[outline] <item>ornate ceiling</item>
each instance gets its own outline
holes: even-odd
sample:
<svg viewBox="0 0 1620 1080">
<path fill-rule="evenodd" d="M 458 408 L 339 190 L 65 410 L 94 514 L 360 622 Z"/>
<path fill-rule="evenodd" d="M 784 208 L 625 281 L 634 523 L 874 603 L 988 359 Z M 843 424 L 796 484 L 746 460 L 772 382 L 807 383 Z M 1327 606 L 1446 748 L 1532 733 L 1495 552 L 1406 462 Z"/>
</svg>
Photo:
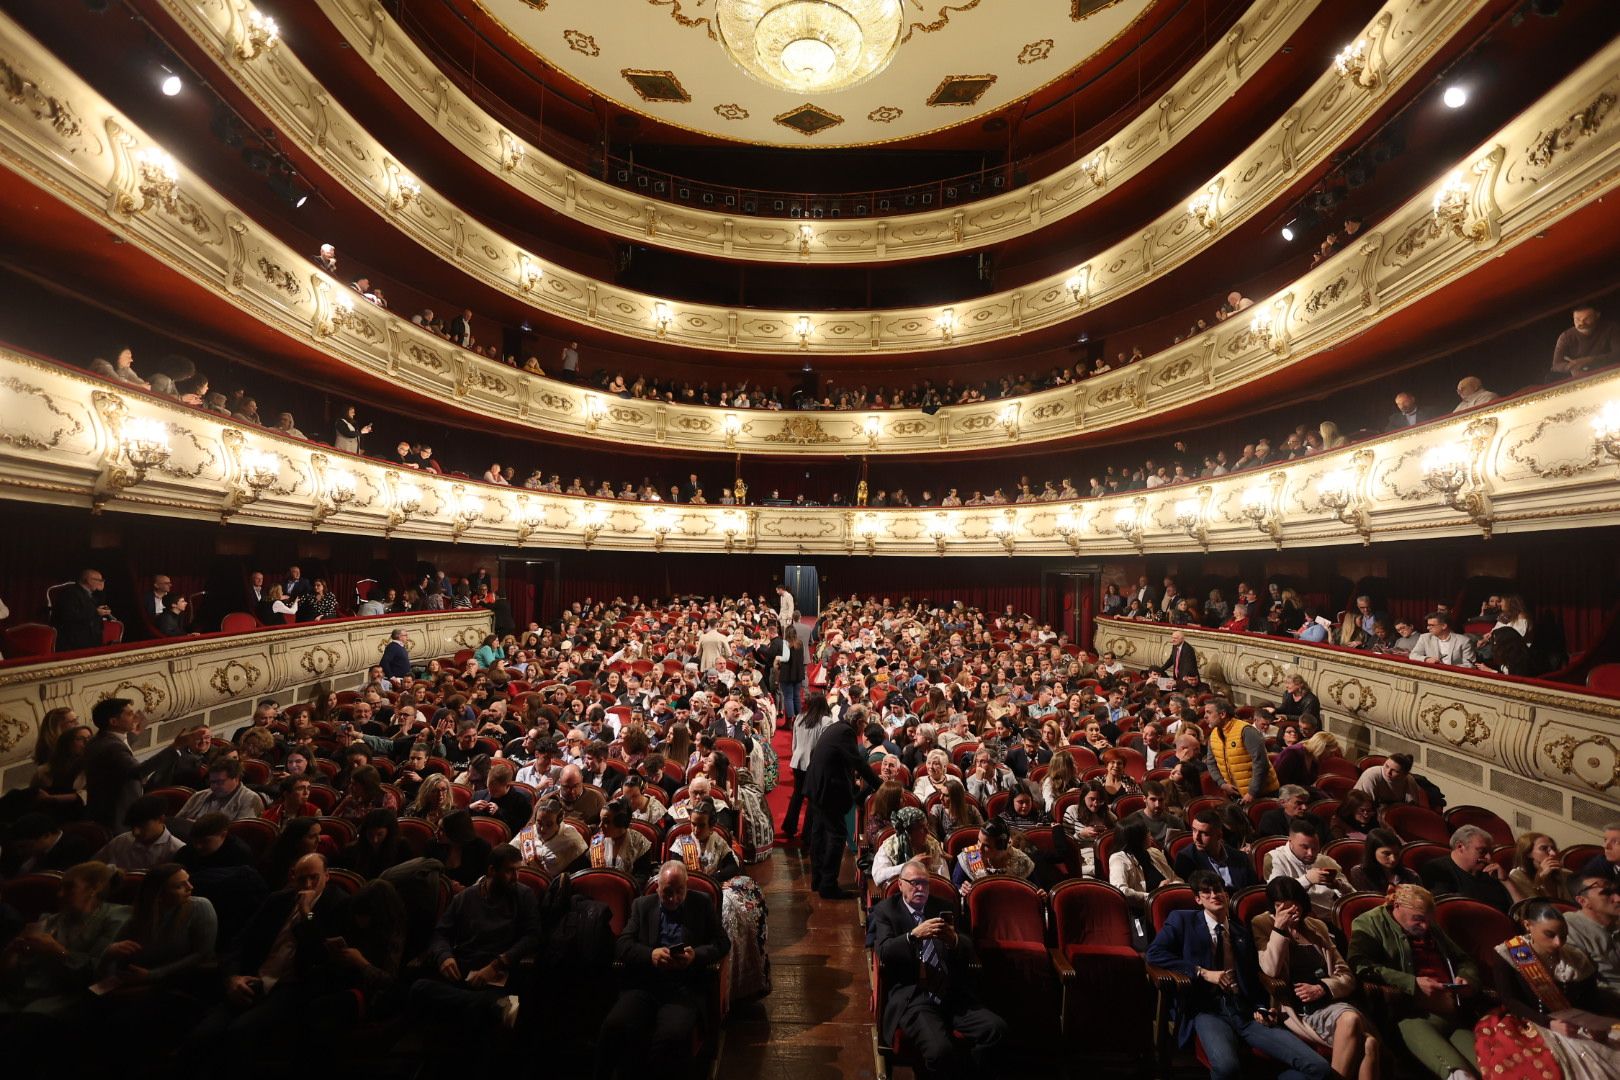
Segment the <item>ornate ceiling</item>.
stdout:
<svg viewBox="0 0 1620 1080">
<path fill-rule="evenodd" d="M 1152 6 L 1153 0 L 893 0 L 902 10 L 898 42 L 886 67 L 855 85 L 836 91 L 788 90 L 765 84 L 736 63 L 723 45 L 717 0 L 477 0 L 480 6 L 547 64 L 621 107 L 687 130 L 748 143 L 803 148 L 867 145 L 907 139 L 990 115 L 1072 72 L 1115 39 Z"/>
</svg>

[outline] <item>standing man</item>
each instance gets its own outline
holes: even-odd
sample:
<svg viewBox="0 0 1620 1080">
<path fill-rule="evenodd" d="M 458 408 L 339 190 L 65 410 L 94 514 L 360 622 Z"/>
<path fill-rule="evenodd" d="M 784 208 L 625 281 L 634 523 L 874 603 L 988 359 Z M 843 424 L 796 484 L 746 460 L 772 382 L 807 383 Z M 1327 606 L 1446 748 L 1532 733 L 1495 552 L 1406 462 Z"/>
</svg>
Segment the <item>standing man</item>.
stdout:
<svg viewBox="0 0 1620 1080">
<path fill-rule="evenodd" d="M 302 578 L 301 567 L 297 565 L 290 565 L 287 571 L 286 579 L 283 585 L 283 598 L 286 603 L 293 603 L 312 590 L 309 581 Z"/>
<path fill-rule="evenodd" d="M 1268 755 L 1263 734 L 1236 716 L 1234 706 L 1227 699 L 1217 698 L 1205 704 L 1205 719 L 1211 726 L 1206 767 L 1228 797 L 1237 798 L 1246 806 L 1258 798 L 1275 795 L 1279 785 Z"/>
<path fill-rule="evenodd" d="M 779 615 L 777 619 L 784 630 L 794 621 L 795 601 L 792 592 L 784 585 L 777 585 Z"/>
<path fill-rule="evenodd" d="M 93 708 L 91 718 L 98 733 L 87 746 L 83 766 L 86 788 L 86 815 L 112 831 L 123 823 L 130 806 L 143 795 L 142 769 L 129 744 L 130 735 L 139 731 L 143 718 L 129 699 L 115 697 L 100 701 Z"/>
<path fill-rule="evenodd" d="M 570 341 L 560 354 L 560 369 L 563 380 L 573 383 L 578 381 L 579 360 L 578 341 Z"/>
<path fill-rule="evenodd" d="M 53 598 L 50 614 L 51 624 L 57 631 L 56 652 L 102 647 L 102 622 L 113 617 L 103 595 L 104 581 L 102 572 L 92 569 L 84 569 L 79 575 L 75 586 L 63 588 Z"/>
<path fill-rule="evenodd" d="M 404 629 L 396 628 L 390 633 L 390 639 L 383 652 L 380 663 L 384 676 L 391 680 L 398 680 L 411 676 L 411 664 L 409 654 L 409 637 Z"/>
<path fill-rule="evenodd" d="M 854 894 L 843 890 L 839 883 L 844 852 L 848 839 L 846 816 L 854 807 L 857 795 L 854 780 L 857 775 L 874 791 L 881 785 L 859 748 L 859 739 L 869 714 L 864 706 L 851 706 L 840 720 L 828 726 L 816 743 L 806 775 L 806 789 L 814 812 L 812 818 L 812 888 L 824 899 L 838 900 L 852 898 Z"/>
<path fill-rule="evenodd" d="M 706 672 L 716 669 L 719 659 L 732 656 L 729 637 L 719 629 L 718 620 L 710 619 L 704 632 L 699 639 L 699 652 L 698 663 L 701 671 Z"/>
<path fill-rule="evenodd" d="M 1171 678 L 1179 685 L 1195 688 L 1199 682 L 1199 674 L 1196 653 L 1192 646 L 1186 643 L 1183 631 L 1177 630 L 1170 635 L 1171 651 L 1164 664 L 1165 674 Z"/>
</svg>

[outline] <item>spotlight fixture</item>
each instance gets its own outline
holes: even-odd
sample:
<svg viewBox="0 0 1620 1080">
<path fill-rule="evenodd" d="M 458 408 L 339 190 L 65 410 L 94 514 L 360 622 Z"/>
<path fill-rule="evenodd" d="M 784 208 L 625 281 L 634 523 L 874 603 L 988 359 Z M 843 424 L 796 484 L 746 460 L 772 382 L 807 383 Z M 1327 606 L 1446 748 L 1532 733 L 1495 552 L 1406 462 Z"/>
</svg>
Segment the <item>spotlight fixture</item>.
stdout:
<svg viewBox="0 0 1620 1080">
<path fill-rule="evenodd" d="M 169 97 L 176 97 L 184 87 L 180 77 L 166 67 L 162 69 L 165 73 L 160 82 L 160 89 L 163 95 Z"/>
<path fill-rule="evenodd" d="M 1294 241 L 1297 235 L 1296 228 L 1297 220 L 1291 220 L 1282 227 L 1281 234 L 1284 240 L 1288 242 Z"/>
<path fill-rule="evenodd" d="M 1459 109 L 1468 103 L 1469 96 L 1467 90 L 1459 85 L 1452 85 L 1445 89 L 1442 99 L 1445 106 L 1450 109 Z"/>
</svg>

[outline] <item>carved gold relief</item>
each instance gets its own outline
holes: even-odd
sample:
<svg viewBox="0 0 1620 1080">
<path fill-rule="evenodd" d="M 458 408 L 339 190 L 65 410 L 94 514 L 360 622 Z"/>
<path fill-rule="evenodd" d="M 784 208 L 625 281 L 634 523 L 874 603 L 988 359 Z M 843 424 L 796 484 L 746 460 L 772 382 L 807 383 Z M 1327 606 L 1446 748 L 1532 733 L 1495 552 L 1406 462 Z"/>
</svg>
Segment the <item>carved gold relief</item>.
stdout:
<svg viewBox="0 0 1620 1080">
<path fill-rule="evenodd" d="M 1596 791 L 1607 792 L 1620 782 L 1620 749 L 1607 735 L 1591 734 L 1581 738 L 1566 734 L 1545 743 L 1542 749 L 1558 772 L 1578 779 Z"/>
<path fill-rule="evenodd" d="M 1353 676 L 1347 676 L 1329 684 L 1326 691 L 1337 705 L 1349 712 L 1354 713 L 1377 708 L 1378 698 L 1373 688 Z"/>
<path fill-rule="evenodd" d="M 684 88 L 673 72 L 665 70 L 622 69 L 620 73 L 643 100 L 648 102 L 689 103 L 692 97 Z"/>
<path fill-rule="evenodd" d="M 784 418 L 779 430 L 763 437 L 765 442 L 803 445 L 837 442 L 837 437 L 826 431 L 819 420 L 808 416 L 799 415 Z"/>
<path fill-rule="evenodd" d="M 1053 39 L 1046 38 L 1025 45 L 1017 57 L 1017 64 L 1026 65 L 1046 60 L 1050 56 L 1055 44 Z"/>
<path fill-rule="evenodd" d="M 714 106 L 713 111 L 724 119 L 733 121 L 747 119 L 751 114 L 747 108 L 737 103 L 723 103 Z"/>
<path fill-rule="evenodd" d="M 975 105 L 998 79 L 995 74 L 976 75 L 953 75 L 945 77 L 928 97 L 926 104 L 932 107 L 962 107 Z"/>
<path fill-rule="evenodd" d="M 1472 711 L 1459 701 L 1445 704 L 1436 703 L 1428 705 L 1419 712 L 1418 718 L 1420 726 L 1458 747 L 1476 746 L 1491 738 L 1491 731 L 1484 715 Z"/>
<path fill-rule="evenodd" d="M 0 429 L 0 444 L 8 445 L 23 449 L 37 450 L 52 449 L 58 446 L 64 437 L 82 433 L 83 424 L 57 405 L 51 396 L 41 388 L 12 376 L 0 379 L 0 386 L 16 394 L 29 395 L 38 399 L 51 414 L 63 421 L 52 429 L 48 436 L 40 438 L 29 434 Z"/>
<path fill-rule="evenodd" d="M 1562 124 L 1550 131 L 1539 133 L 1532 141 L 1525 157 L 1532 166 L 1546 168 L 1565 150 L 1598 132 L 1616 104 L 1616 94 L 1606 90 L 1582 110 L 1573 114 Z"/>
<path fill-rule="evenodd" d="M 1267 688 L 1273 688 L 1281 685 L 1285 676 L 1285 670 L 1282 665 L 1268 658 L 1250 661 L 1243 669 L 1245 676 L 1251 684 Z"/>
<path fill-rule="evenodd" d="M 219 695 L 227 697 L 247 693 L 259 685 L 262 676 L 258 666 L 239 660 L 230 660 L 213 672 L 209 680 L 209 684 Z"/>
<path fill-rule="evenodd" d="M 130 692 L 139 697 L 141 711 L 145 713 L 156 713 L 168 699 L 168 694 L 164 687 L 147 682 L 137 683 L 126 680 L 120 682 L 112 688 L 104 690 L 97 696 L 97 702 L 125 696 L 126 692 Z"/>
<path fill-rule="evenodd" d="M 575 29 L 566 29 L 563 33 L 564 39 L 572 50 L 588 57 L 596 57 L 600 55 L 600 49 L 593 36 Z"/>
<path fill-rule="evenodd" d="M 0 713 L 0 755 L 4 755 L 16 747 L 22 744 L 32 730 L 31 726 L 23 720 L 6 713 Z"/>
<path fill-rule="evenodd" d="M 333 671 L 337 666 L 341 658 L 337 650 L 325 645 L 317 645 L 304 652 L 299 661 L 300 668 L 312 677 L 322 677 Z"/>
<path fill-rule="evenodd" d="M 1135 641 L 1129 638 L 1117 637 L 1107 642 L 1104 652 L 1113 652 L 1116 659 L 1123 660 L 1136 654 L 1137 650 Z"/>
<path fill-rule="evenodd" d="M 1529 434 L 1507 447 L 1507 456 L 1542 479 L 1566 479 L 1581 475 L 1600 466 L 1601 462 L 1593 446 L 1586 447 L 1586 457 L 1545 464 L 1525 450 L 1541 439 L 1550 427 L 1566 425 L 1597 413 L 1599 407 L 1595 405 L 1571 406 L 1542 419 Z"/>
<path fill-rule="evenodd" d="M 890 123 L 903 115 L 903 109 L 890 105 L 884 105 L 871 110 L 866 117 L 869 121 L 877 123 Z"/>
</svg>

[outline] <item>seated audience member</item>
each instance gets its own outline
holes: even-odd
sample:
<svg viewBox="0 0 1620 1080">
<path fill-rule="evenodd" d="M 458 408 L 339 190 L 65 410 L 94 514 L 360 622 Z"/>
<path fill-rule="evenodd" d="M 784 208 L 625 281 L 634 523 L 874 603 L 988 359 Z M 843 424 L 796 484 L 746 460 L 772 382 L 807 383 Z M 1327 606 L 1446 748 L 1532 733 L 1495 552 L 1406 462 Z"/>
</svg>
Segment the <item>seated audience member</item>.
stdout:
<svg viewBox="0 0 1620 1080">
<path fill-rule="evenodd" d="M 288 775 L 281 782 L 277 790 L 278 798 L 260 813 L 264 819 L 278 825 L 293 818 L 321 816 L 319 807 L 308 800 L 313 784 L 308 775 Z"/>
<path fill-rule="evenodd" d="M 36 811 L 24 814 L 12 825 L 0 859 L 0 876 L 8 878 L 24 874 L 54 871 L 62 872 L 77 864 L 91 859 L 95 853 L 95 843 L 81 834 L 67 835 L 57 818 L 47 813 Z"/>
<path fill-rule="evenodd" d="M 343 848 L 336 860 L 338 865 L 369 880 L 379 877 L 387 870 L 403 861 L 410 854 L 399 843 L 397 817 L 391 810 L 375 809 L 368 812 L 361 821 L 354 840 Z"/>
<path fill-rule="evenodd" d="M 1620 881 L 1620 822 L 1613 822 L 1604 827 L 1602 841 L 1602 852 L 1593 856 L 1579 870 L 1580 874 L 1602 876 L 1615 881 Z"/>
<path fill-rule="evenodd" d="M 1485 388 L 1482 382 L 1478 377 L 1470 375 L 1459 381 L 1456 388 L 1459 403 L 1452 411 L 1457 414 L 1497 400 L 1499 395 Z"/>
<path fill-rule="evenodd" d="M 1339 952 L 1326 923 L 1310 915 L 1313 905 L 1303 886 L 1292 878 L 1274 877 L 1266 886 L 1269 909 L 1254 917 L 1252 929 L 1261 971 L 1274 982 L 1287 1028 L 1313 1048 L 1330 1056 L 1334 1076 L 1362 1080 L 1375 1080 L 1382 1075 L 1382 1048 L 1373 1024 L 1348 1000 L 1359 988 L 1347 962 Z"/>
<path fill-rule="evenodd" d="M 1468 635 L 1454 632 L 1451 625 L 1451 617 L 1448 613 L 1437 611 L 1427 617 L 1427 632 L 1419 636 L 1408 655 L 1412 660 L 1461 667 L 1471 667 L 1476 664 L 1477 658 L 1472 640 Z"/>
<path fill-rule="evenodd" d="M 1480 989 L 1480 976 L 1473 959 L 1433 924 L 1434 896 L 1418 885 L 1395 886 L 1386 902 L 1358 916 L 1352 924 L 1349 959 L 1353 972 L 1363 983 L 1388 988 L 1389 1017 L 1408 1051 L 1438 1080 L 1458 1080 L 1479 1076 L 1473 1036 L 1465 1003 Z"/>
<path fill-rule="evenodd" d="M 914 806 L 902 806 L 888 817 L 894 828 L 893 836 L 884 839 L 872 861 L 872 880 L 881 895 L 915 857 L 928 867 L 928 873 L 939 874 L 944 879 L 950 873 L 941 843 L 928 833 L 928 819 Z"/>
<path fill-rule="evenodd" d="M 1258 1050 L 1287 1069 L 1286 1076 L 1324 1080 L 1332 1075 L 1329 1063 L 1280 1023 L 1261 980 L 1258 953 L 1250 929 L 1230 917 L 1230 894 L 1215 874 L 1202 871 L 1190 882 L 1198 908 L 1172 911 L 1147 950 L 1147 962 L 1186 977 L 1190 983 L 1176 997 L 1173 1016 L 1180 1045 L 1190 1048 L 1195 1036 L 1209 1061 L 1211 1076 L 1227 1080 L 1241 1076 L 1247 1050 Z"/>
<path fill-rule="evenodd" d="M 1049 818 L 1040 810 L 1035 796 L 1021 785 L 1013 791 L 1007 804 L 996 817 L 1013 832 L 1023 832 L 1049 824 Z"/>
<path fill-rule="evenodd" d="M 559 775 L 555 797 L 559 803 L 564 816 L 589 824 L 599 820 L 601 810 L 607 800 L 601 790 L 585 783 L 582 769 L 577 765 L 564 765 Z M 699 777 L 689 787 L 689 794 L 697 790 Z"/>
<path fill-rule="evenodd" d="M 1071 803 L 1065 810 L 1060 824 L 1071 848 L 1078 857 L 1081 876 L 1090 877 L 1098 876 L 1097 859 L 1097 840 L 1115 828 L 1116 820 L 1110 809 L 1107 794 L 1101 786 L 1094 781 L 1086 786 L 1080 799 Z"/>
<path fill-rule="evenodd" d="M 1280 805 L 1270 809 L 1261 815 L 1256 831 L 1259 836 L 1288 835 L 1290 821 L 1306 815 L 1310 801 L 1310 794 L 1305 787 L 1295 785 L 1285 785 L 1278 790 L 1277 798 Z"/>
<path fill-rule="evenodd" d="M 120 876 L 116 869 L 106 863 L 91 861 L 69 867 L 62 876 L 58 909 L 24 928 L 0 950 L 0 1030 L 16 1036 L 21 1030 L 6 1022 L 24 1012 L 33 1017 L 63 1016 L 82 1003 L 85 991 L 94 980 L 105 953 L 128 921 L 129 907 L 108 902 L 107 895 Z M 10 1039 L 7 1046 L 12 1055 L 25 1048 L 17 1039 Z M 18 1067 L 15 1055 L 7 1066 Z"/>
<path fill-rule="evenodd" d="M 671 855 L 682 860 L 690 869 L 701 871 L 722 882 L 741 874 L 741 866 L 735 851 L 724 833 L 716 825 L 716 811 L 712 799 L 705 798 L 691 808 L 688 818 L 691 828 L 690 832 L 676 839 L 671 846 Z"/>
<path fill-rule="evenodd" d="M 631 810 L 624 800 L 614 800 L 603 808 L 597 833 L 591 840 L 589 850 L 591 868 L 616 868 L 631 876 L 639 885 L 650 876 L 655 855 L 651 841 L 639 831 L 631 828 Z"/>
<path fill-rule="evenodd" d="M 1575 902 L 1570 887 L 1573 873 L 1564 868 L 1558 847 L 1551 837 L 1540 833 L 1526 833 L 1519 836 L 1516 842 L 1513 863 L 1506 881 L 1508 890 L 1515 902 L 1538 898 L 1553 899 L 1568 903 Z"/>
<path fill-rule="evenodd" d="M 361 764 L 353 769 L 343 797 L 333 810 L 332 816 L 358 822 L 373 810 L 384 809 L 397 815 L 399 809 L 397 793 L 383 784 L 379 770 L 371 764 Z"/>
<path fill-rule="evenodd" d="M 192 984 L 196 972 L 214 963 L 218 939 L 219 922 L 212 902 L 194 893 L 189 871 L 178 863 L 170 862 L 148 868 L 137 892 L 133 912 L 120 937 L 105 951 L 103 968 L 116 978 L 120 991 L 149 991 Z"/>
<path fill-rule="evenodd" d="M 539 948 L 542 931 L 535 892 L 518 881 L 518 869 L 523 860 L 517 849 L 504 843 L 492 849 L 486 873 L 471 886 L 456 894 L 438 921 L 429 944 L 429 960 L 435 975 L 415 982 L 410 988 L 409 1015 L 465 1048 L 465 1039 L 484 1043 L 497 1023 L 513 1027 L 519 1010 L 519 963 Z"/>
<path fill-rule="evenodd" d="M 1366 794 L 1379 806 L 1419 803 L 1421 789 L 1411 774 L 1413 759 L 1410 754 L 1397 753 L 1389 756 L 1380 764 L 1370 766 L 1364 769 L 1353 788 Z"/>
<path fill-rule="evenodd" d="M 1174 872 L 1181 880 L 1191 880 L 1193 874 L 1200 871 L 1213 872 L 1231 893 L 1260 882 L 1250 855 L 1227 842 L 1220 815 L 1214 809 L 1206 809 L 1199 812 L 1190 822 L 1192 841 L 1176 856 Z"/>
<path fill-rule="evenodd" d="M 1346 793 L 1330 824 L 1332 839 L 1363 839 L 1378 826 L 1378 806 L 1366 792 L 1356 789 Z"/>
<path fill-rule="evenodd" d="M 1319 919 L 1331 918 L 1337 901 L 1355 890 L 1346 875 L 1334 859 L 1319 853 L 1320 842 L 1315 821 L 1306 817 L 1295 817 L 1288 824 L 1287 843 L 1268 852 L 1265 861 L 1265 875 L 1268 881 L 1278 878 L 1288 878 L 1298 882 L 1310 897 L 1312 911 Z"/>
<path fill-rule="evenodd" d="M 95 856 L 97 860 L 111 864 L 121 871 L 146 871 L 162 863 L 170 862 L 185 845 L 167 829 L 166 806 L 162 799 L 155 796 L 143 796 L 132 804 L 125 816 L 127 831 L 112 838 Z"/>
<path fill-rule="evenodd" d="M 260 861 L 244 842 L 229 833 L 230 820 L 221 814 L 209 814 L 193 823 L 190 840 L 176 853 L 174 861 L 186 868 L 195 895 L 207 899 L 214 907 L 219 929 L 218 941 L 222 947 L 234 942 L 241 928 L 247 924 L 270 891 L 258 867 Z"/>
<path fill-rule="evenodd" d="M 649 787 L 647 779 L 639 773 L 629 773 L 623 782 L 620 793 L 631 813 L 632 820 L 654 825 L 659 824 L 667 814 L 667 808 L 659 797 L 664 794 L 658 786 Z"/>
<path fill-rule="evenodd" d="M 973 883 L 987 876 L 998 875 L 1030 880 L 1035 870 L 1035 863 L 1029 855 L 1011 843 L 1011 835 L 1005 825 L 998 820 L 986 823 L 979 830 L 978 841 L 960 852 L 952 869 L 952 880 L 964 894 Z"/>
<path fill-rule="evenodd" d="M 1416 426 L 1434 420 L 1439 414 L 1438 410 L 1426 406 L 1420 407 L 1415 396 L 1408 392 L 1402 391 L 1395 396 L 1396 411 L 1390 415 L 1386 423 L 1385 431 L 1391 432 Z"/>
<path fill-rule="evenodd" d="M 1165 783 L 1151 779 L 1142 785 L 1144 804 L 1142 808 L 1120 820 L 1120 827 L 1133 823 L 1141 823 L 1149 833 L 1155 844 L 1161 847 L 1166 843 L 1169 830 L 1185 828 L 1184 817 L 1180 811 L 1170 807 Z"/>
<path fill-rule="evenodd" d="M 1140 822 L 1127 819 L 1115 829 L 1114 846 L 1109 856 L 1107 868 L 1109 882 L 1121 891 L 1127 900 L 1138 912 L 1145 913 L 1151 893 L 1163 884 L 1179 880 L 1160 848 L 1152 844 L 1146 826 Z"/>
<path fill-rule="evenodd" d="M 953 779 L 946 787 L 943 794 L 928 812 L 932 830 L 935 836 L 943 841 L 958 829 L 983 825 L 983 818 L 975 802 L 968 795 L 964 787 Z"/>
<path fill-rule="evenodd" d="M 514 837 L 529 822 L 532 811 L 532 801 L 524 792 L 514 786 L 513 766 L 508 762 L 498 761 L 492 764 L 486 780 L 487 788 L 476 792 L 468 808 L 473 814 L 494 817 L 504 822 Z"/>
<path fill-rule="evenodd" d="M 1022 786 L 1013 772 L 1007 765 L 997 763 L 989 749 L 982 748 L 974 753 L 972 763 L 964 782 L 967 793 L 984 805 L 988 804 L 989 799 L 1000 792 L 1017 790 Z M 925 777 L 918 780 L 920 784 Z"/>
<path fill-rule="evenodd" d="M 874 906 L 870 917 L 874 928 L 874 952 L 887 988 L 879 1019 L 883 1036 L 891 1045 L 901 1031 L 922 1060 L 928 1076 L 950 1078 L 995 1075 L 999 1048 L 1008 1033 L 1005 1021 L 978 1001 L 971 982 L 972 949 L 968 937 L 957 933 L 953 906 L 931 894 L 929 868 L 918 858 L 901 867 L 899 893 Z"/>
<path fill-rule="evenodd" d="M 1384 893 L 1398 885 L 1416 885 L 1421 882 L 1418 873 L 1402 865 L 1399 858 L 1402 842 L 1394 832 L 1380 827 L 1369 831 L 1365 838 L 1363 855 L 1359 864 L 1351 868 L 1349 874 L 1351 882 L 1357 890 Z"/>
<path fill-rule="evenodd" d="M 1593 369 L 1609 365 L 1620 359 L 1620 334 L 1609 320 L 1604 319 L 1595 305 L 1586 304 L 1575 308 L 1572 315 L 1572 326 L 1561 333 L 1556 341 L 1551 366 L 1551 374 L 1554 378 L 1565 377 L 1573 378 L 1583 376 Z"/>
<path fill-rule="evenodd" d="M 207 774 L 208 788 L 191 796 L 175 816 L 175 829 L 183 836 L 188 835 L 191 824 L 204 815 L 210 813 L 222 813 L 233 820 L 260 817 L 266 805 L 264 798 L 241 782 L 241 763 L 233 757 L 221 757 L 209 764 Z"/>
<path fill-rule="evenodd" d="M 1620 1007 L 1620 886 L 1611 879 L 1595 875 L 1577 875 L 1571 889 L 1579 910 L 1566 915 L 1569 944 L 1584 953 L 1595 965 L 1598 984 L 1605 996 L 1603 1011 L 1613 1015 L 1615 1008 Z"/>
<path fill-rule="evenodd" d="M 151 787 L 173 786 L 200 787 L 206 782 L 205 757 L 211 745 L 211 730 L 205 725 L 191 725 L 184 728 L 166 748 L 143 763 L 147 784 Z"/>
<path fill-rule="evenodd" d="M 1620 1075 L 1620 1049 L 1612 1044 L 1613 1030 L 1620 1020 L 1595 1012 L 1609 1004 L 1599 987 L 1595 965 L 1587 955 L 1567 943 L 1567 918 L 1552 902 L 1536 898 L 1522 910 L 1518 932 L 1494 948 L 1489 958 L 1490 972 L 1499 1003 L 1474 1028 L 1476 1053 L 1483 1076 L 1499 1076 L 1539 1070 L 1541 1076 L 1560 1076 L 1567 1079 Z"/>
<path fill-rule="evenodd" d="M 1493 844 L 1490 834 L 1480 827 L 1465 825 L 1455 831 L 1450 838 L 1451 853 L 1426 862 L 1419 871 L 1424 886 L 1435 895 L 1456 894 L 1483 902 L 1506 914 L 1512 905 L 1512 899 L 1503 883 L 1503 871 L 1491 858 Z"/>
<path fill-rule="evenodd" d="M 625 971 L 622 988 L 597 1037 L 596 1076 L 637 1075 L 651 1064 L 661 1074 L 680 1080 L 693 1073 L 693 1035 L 712 1019 L 708 1015 L 708 982 L 715 968 L 728 956 L 730 945 L 709 898 L 689 891 L 687 866 L 677 859 L 660 866 L 656 895 L 637 897 L 616 943 L 616 958 Z"/>
<path fill-rule="evenodd" d="M 572 826 L 563 824 L 565 813 L 562 803 L 557 798 L 545 798 L 535 803 L 531 820 L 514 838 L 513 845 L 520 853 L 522 862 L 539 867 L 552 877 L 562 872 L 585 867 L 587 844 L 581 833 Z"/>
<path fill-rule="evenodd" d="M 463 887 L 469 887 L 483 877 L 488 867 L 492 846 L 488 841 L 477 835 L 471 814 L 464 810 L 454 810 L 445 814 L 440 825 L 441 838 L 429 848 L 429 856 L 439 861 L 445 868 L 445 874 Z"/>
</svg>

